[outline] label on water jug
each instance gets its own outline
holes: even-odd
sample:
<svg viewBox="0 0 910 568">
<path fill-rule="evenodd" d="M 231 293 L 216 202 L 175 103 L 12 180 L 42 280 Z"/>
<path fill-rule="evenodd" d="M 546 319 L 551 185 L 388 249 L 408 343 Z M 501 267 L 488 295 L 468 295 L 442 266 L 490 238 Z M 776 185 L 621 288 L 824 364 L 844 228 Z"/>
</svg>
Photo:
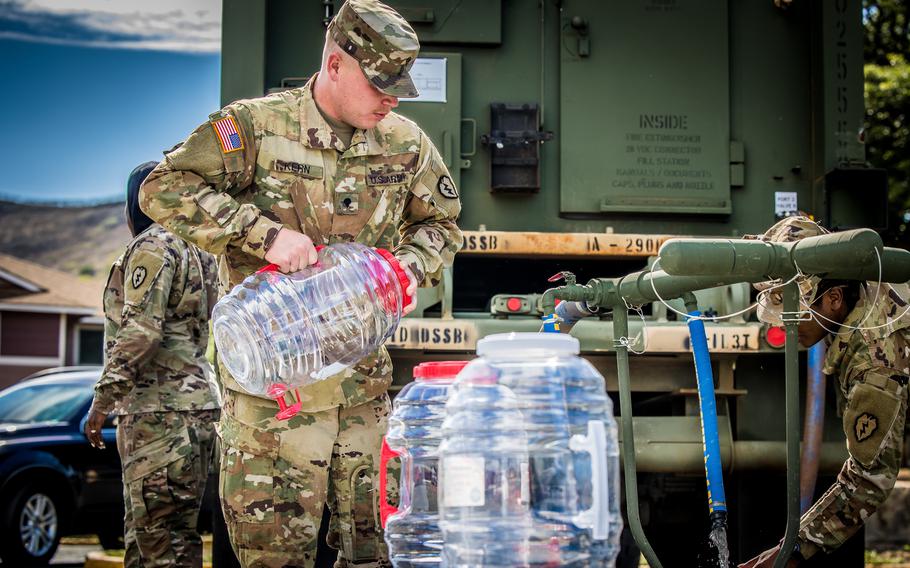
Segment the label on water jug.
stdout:
<svg viewBox="0 0 910 568">
<path fill-rule="evenodd" d="M 444 504 L 448 507 L 468 507 L 483 506 L 485 501 L 484 472 L 484 458 L 480 456 L 448 456 L 443 459 L 444 482 L 443 490 L 444 494 Z"/>
</svg>

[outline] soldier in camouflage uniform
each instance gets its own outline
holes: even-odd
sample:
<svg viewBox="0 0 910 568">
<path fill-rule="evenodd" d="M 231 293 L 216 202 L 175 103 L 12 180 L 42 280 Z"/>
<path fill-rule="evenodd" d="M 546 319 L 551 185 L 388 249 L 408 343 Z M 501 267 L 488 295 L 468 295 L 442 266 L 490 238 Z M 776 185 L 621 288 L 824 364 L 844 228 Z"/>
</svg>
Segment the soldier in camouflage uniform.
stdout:
<svg viewBox="0 0 910 568">
<path fill-rule="evenodd" d="M 215 113 L 159 165 L 142 187 L 143 210 L 177 235 L 219 256 L 221 283 L 225 292 L 268 262 L 289 273 L 316 261 L 314 246 L 354 241 L 391 250 L 412 275 L 410 289 L 437 283 L 463 242 L 455 220 L 461 208 L 457 190 L 437 149 L 416 124 L 392 111 L 400 98 L 418 95 L 408 73 L 420 47 L 415 32 L 397 12 L 376 1 L 352 0 L 344 4 L 328 27 L 321 69 L 305 86 L 262 98 L 238 101 Z M 275 402 L 245 393 L 222 365 L 218 367 L 226 390 L 219 432 L 222 444 L 221 487 L 222 504 L 236 554 L 246 567 L 313 566 L 324 505 L 332 511 L 328 542 L 339 551 L 336 566 L 373 566 L 389 564 L 378 521 L 377 484 L 381 437 L 386 431 L 392 366 L 384 347 L 349 370 L 301 389 L 302 411 L 285 423 L 275 418 Z"/>
<path fill-rule="evenodd" d="M 829 343 L 822 371 L 835 381 L 839 414 L 842 418 L 849 456 L 833 486 L 801 518 L 797 550 L 789 565 L 795 566 L 812 557 L 811 564 L 825 565 L 824 553 L 834 551 L 859 529 L 867 517 L 875 512 L 894 486 L 900 468 L 905 431 L 910 371 L 910 316 L 907 309 L 908 287 L 903 285 L 824 280 L 813 276 L 800 278 L 801 310 L 814 310 L 814 318 L 799 323 L 799 343 L 807 348 L 825 338 Z M 789 217 L 772 227 L 762 238 L 775 242 L 790 242 L 827 232 L 806 217 Z M 780 325 L 781 304 L 779 294 L 760 295 L 762 321 Z M 771 566 L 779 550 L 779 545 L 742 565 L 748 568 Z M 774 282 L 755 285 L 761 290 L 768 290 Z"/>
<path fill-rule="evenodd" d="M 196 528 L 208 470 L 211 463 L 219 403 L 205 355 L 208 336 L 208 319 L 216 299 L 216 266 L 213 257 L 196 249 L 147 218 L 138 208 L 138 186 L 157 163 L 150 162 L 135 169 L 129 179 L 127 201 L 127 219 L 134 237 L 121 257 L 113 264 L 104 294 L 106 360 L 85 428 L 92 446 L 103 447 L 100 431 L 106 416 L 112 411 L 120 415 L 117 427 L 117 444 L 122 463 L 125 507 L 125 567 L 175 566 L 202 567 L 202 543 Z"/>
</svg>

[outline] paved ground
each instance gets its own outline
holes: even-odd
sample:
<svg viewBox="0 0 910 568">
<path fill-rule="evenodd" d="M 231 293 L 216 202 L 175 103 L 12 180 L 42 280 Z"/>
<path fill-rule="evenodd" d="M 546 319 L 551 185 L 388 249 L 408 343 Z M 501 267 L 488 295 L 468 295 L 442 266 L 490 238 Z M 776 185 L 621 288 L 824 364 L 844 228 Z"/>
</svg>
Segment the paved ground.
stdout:
<svg viewBox="0 0 910 568">
<path fill-rule="evenodd" d="M 98 544 L 62 544 L 52 560 L 51 564 L 55 566 L 80 567 L 84 565 L 85 558 L 88 553 L 94 551 L 101 551 L 102 547 Z"/>
<path fill-rule="evenodd" d="M 82 568 L 84 564 L 86 556 L 89 552 L 103 550 L 99 544 L 90 544 L 82 543 L 68 544 L 61 544 L 51 562 L 53 566 L 57 567 Z M 0 562 L 0 566 L 6 566 L 4 563 Z"/>
</svg>

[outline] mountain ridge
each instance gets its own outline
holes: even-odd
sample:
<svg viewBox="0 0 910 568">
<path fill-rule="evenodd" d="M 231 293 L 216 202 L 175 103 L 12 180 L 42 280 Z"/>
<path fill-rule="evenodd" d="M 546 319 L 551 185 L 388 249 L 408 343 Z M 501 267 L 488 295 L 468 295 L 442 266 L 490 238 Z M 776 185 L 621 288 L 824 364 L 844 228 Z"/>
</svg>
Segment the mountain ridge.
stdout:
<svg viewBox="0 0 910 568">
<path fill-rule="evenodd" d="M 131 238 L 125 220 L 123 201 L 92 204 L 61 205 L 42 203 L 28 203 L 0 200 L 0 252 L 14 256 L 66 272 L 89 278 L 106 278 L 111 264 L 121 253 Z"/>
</svg>

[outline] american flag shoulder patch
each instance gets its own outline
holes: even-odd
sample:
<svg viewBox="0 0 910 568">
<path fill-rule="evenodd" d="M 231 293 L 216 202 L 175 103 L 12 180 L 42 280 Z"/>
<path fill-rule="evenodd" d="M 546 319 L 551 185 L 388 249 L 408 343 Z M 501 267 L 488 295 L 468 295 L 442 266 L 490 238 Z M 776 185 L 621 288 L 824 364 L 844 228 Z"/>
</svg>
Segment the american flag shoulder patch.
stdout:
<svg viewBox="0 0 910 568">
<path fill-rule="evenodd" d="M 217 137 L 221 145 L 223 153 L 227 153 L 243 149 L 244 147 L 242 139 L 233 116 L 227 116 L 211 122 Z"/>
</svg>

